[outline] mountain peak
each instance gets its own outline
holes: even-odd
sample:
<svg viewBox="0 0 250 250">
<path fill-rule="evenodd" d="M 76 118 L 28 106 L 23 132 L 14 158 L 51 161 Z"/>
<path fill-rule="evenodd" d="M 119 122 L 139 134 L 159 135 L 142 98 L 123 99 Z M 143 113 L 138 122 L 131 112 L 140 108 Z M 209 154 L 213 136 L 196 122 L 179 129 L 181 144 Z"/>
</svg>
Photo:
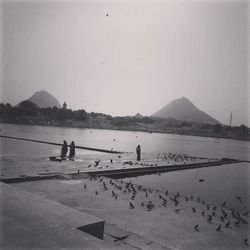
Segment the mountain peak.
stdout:
<svg viewBox="0 0 250 250">
<path fill-rule="evenodd" d="M 29 98 L 27 100 L 32 102 L 36 104 L 38 107 L 43 108 L 51 107 L 56 106 L 57 108 L 61 108 L 61 106 L 57 99 L 51 94 L 48 92 L 44 90 L 42 90 L 37 92 L 36 92 Z"/>
<path fill-rule="evenodd" d="M 177 120 L 190 121 L 204 123 L 209 123 L 213 124 L 220 123 L 204 112 L 200 110 L 187 98 L 183 96 L 183 97 L 174 100 L 154 114 L 153 115 L 153 116 L 165 118 L 172 118 Z"/>
</svg>

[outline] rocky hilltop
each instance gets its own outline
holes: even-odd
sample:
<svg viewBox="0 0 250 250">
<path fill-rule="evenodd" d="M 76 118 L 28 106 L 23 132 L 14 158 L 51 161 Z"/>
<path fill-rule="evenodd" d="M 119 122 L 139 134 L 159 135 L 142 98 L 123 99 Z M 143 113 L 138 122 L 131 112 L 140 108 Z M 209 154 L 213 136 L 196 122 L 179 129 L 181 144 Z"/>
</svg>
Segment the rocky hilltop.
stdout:
<svg viewBox="0 0 250 250">
<path fill-rule="evenodd" d="M 183 98 L 176 99 L 171 102 L 161 109 L 152 115 L 152 116 L 156 117 L 167 118 L 172 118 L 177 120 L 190 121 L 202 123 L 206 123 L 215 124 L 219 123 L 218 121 L 211 117 L 211 116 L 200 110 L 189 100 L 185 97 L 181 97 Z"/>
<path fill-rule="evenodd" d="M 46 91 L 42 90 L 43 91 L 39 91 L 34 94 L 28 99 L 27 100 L 32 102 L 38 106 L 40 108 L 44 108 L 56 106 L 57 108 L 61 108 L 61 106 L 57 99 L 52 95 Z"/>
</svg>

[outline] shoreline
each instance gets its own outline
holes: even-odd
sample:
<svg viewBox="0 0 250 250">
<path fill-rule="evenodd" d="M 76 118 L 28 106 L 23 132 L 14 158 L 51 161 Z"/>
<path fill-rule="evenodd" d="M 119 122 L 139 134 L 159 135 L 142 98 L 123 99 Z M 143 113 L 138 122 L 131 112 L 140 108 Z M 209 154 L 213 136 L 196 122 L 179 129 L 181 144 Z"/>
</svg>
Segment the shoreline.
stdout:
<svg viewBox="0 0 250 250">
<path fill-rule="evenodd" d="M 201 137 L 219 139 L 227 139 L 243 141 L 250 141 L 250 138 L 236 137 L 230 136 L 216 135 L 218 136 L 213 135 L 209 135 L 197 133 L 193 132 L 192 134 L 186 133 L 185 132 L 181 133 L 180 131 L 167 131 L 159 129 L 152 129 L 152 130 L 140 128 L 119 128 L 115 127 L 111 128 L 103 126 L 96 127 L 94 126 L 89 126 L 66 124 L 53 124 L 49 125 L 42 123 L 33 123 L 35 124 L 27 123 L 19 123 L 7 121 L 8 122 L 2 121 L 0 121 L 0 124 L 5 124 L 24 125 L 33 126 L 54 127 L 71 128 L 90 129 L 109 130 L 120 131 L 135 132 L 139 132 L 150 133 L 150 134 L 154 133 L 171 134 L 188 136 L 195 137 Z"/>
</svg>

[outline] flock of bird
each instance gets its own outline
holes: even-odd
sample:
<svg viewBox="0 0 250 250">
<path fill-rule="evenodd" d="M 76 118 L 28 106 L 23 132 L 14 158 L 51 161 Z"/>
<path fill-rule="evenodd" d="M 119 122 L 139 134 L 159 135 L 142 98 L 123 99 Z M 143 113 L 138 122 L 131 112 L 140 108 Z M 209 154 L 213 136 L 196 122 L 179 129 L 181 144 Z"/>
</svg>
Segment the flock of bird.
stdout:
<svg viewBox="0 0 250 250">
<path fill-rule="evenodd" d="M 168 161 L 168 163 L 180 163 L 178 164 L 186 163 L 197 163 L 201 161 L 202 160 L 211 161 L 214 159 L 211 159 L 203 157 L 192 156 L 185 154 L 166 153 L 161 153 L 163 154 L 158 153 L 157 155 L 157 159 L 165 161 Z"/>
<path fill-rule="evenodd" d="M 151 153 L 150 155 L 150 159 L 146 158 L 139 162 L 135 160 L 127 159 L 126 160 L 127 156 L 124 156 L 124 159 L 122 159 L 122 155 L 118 154 L 116 159 L 114 158 L 107 161 L 104 161 L 96 160 L 92 163 L 88 165 L 87 164 L 87 168 L 95 168 L 100 170 L 103 169 L 107 169 L 113 166 L 118 167 L 126 168 L 127 167 L 134 167 L 138 166 L 149 167 L 154 167 L 167 164 L 165 162 L 168 164 L 178 165 L 183 164 L 198 163 L 205 160 L 206 162 L 214 160 L 212 159 L 190 156 L 191 155 L 182 154 L 166 153 L 159 154 L 161 153 L 159 153 L 155 155 L 155 159 L 152 160 Z"/>
<path fill-rule="evenodd" d="M 207 223 L 214 225 L 214 230 L 217 232 L 221 232 L 225 230 L 228 230 L 233 227 L 240 227 L 241 225 L 248 224 L 249 211 L 242 213 L 234 208 L 230 208 L 225 200 L 220 206 L 213 205 L 198 197 L 181 195 L 179 192 L 171 193 L 167 190 L 163 192 L 157 189 L 150 188 L 135 184 L 130 181 L 118 180 L 109 179 L 105 177 L 101 177 L 91 176 L 89 180 L 92 181 L 98 181 L 102 188 L 99 188 L 99 192 L 96 190 L 94 191 L 96 196 L 99 195 L 100 190 L 110 192 L 111 197 L 116 200 L 117 200 L 125 195 L 128 196 L 128 209 L 134 209 L 139 208 L 145 209 L 149 212 L 158 207 L 174 208 L 174 212 L 178 215 L 184 210 L 188 209 L 192 213 L 202 216 Z M 202 229 L 201 225 L 195 224 L 192 229 L 196 232 L 200 232 Z M 235 196 L 236 201 L 243 202 L 241 196 Z M 250 246 L 247 238 L 245 238 L 243 242 L 246 246 Z M 84 185 L 84 189 L 88 188 L 86 182 Z M 184 204 L 184 208 L 183 207 L 179 206 Z"/>
</svg>

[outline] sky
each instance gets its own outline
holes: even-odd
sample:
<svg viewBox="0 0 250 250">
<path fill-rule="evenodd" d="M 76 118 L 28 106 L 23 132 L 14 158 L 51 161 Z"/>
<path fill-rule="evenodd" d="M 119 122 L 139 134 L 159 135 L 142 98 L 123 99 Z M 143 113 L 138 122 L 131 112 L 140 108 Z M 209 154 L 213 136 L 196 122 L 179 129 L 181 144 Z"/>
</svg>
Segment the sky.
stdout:
<svg viewBox="0 0 250 250">
<path fill-rule="evenodd" d="M 139 114 L 150 116 L 174 99 L 184 96 L 190 100 L 201 110 L 223 123 L 228 124 L 231 110 L 233 114 L 233 125 L 250 125 L 249 57 L 248 6 L 247 1 L 228 1 L 132 0 L 93 0 L 49 1 L 33 0 L 25 1 L 1 0 L 1 31 L 0 54 L 1 58 L 0 77 L 0 102 L 9 102 L 14 105 L 31 96 L 37 91 L 46 90 L 57 98 L 61 104 L 66 101 L 70 109 L 84 109 L 88 112 L 98 112 L 121 116 Z"/>
</svg>

